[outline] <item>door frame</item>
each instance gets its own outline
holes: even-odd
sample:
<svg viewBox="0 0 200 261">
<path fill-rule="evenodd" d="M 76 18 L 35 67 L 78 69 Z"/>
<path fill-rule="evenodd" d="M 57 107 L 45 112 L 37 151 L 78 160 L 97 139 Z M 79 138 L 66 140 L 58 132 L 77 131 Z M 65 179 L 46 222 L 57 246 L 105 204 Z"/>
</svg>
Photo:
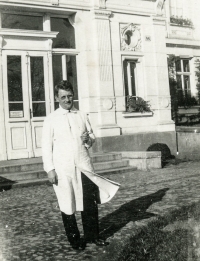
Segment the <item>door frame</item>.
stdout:
<svg viewBox="0 0 200 261">
<path fill-rule="evenodd" d="M 34 131 L 34 127 L 36 126 L 41 128 L 45 117 L 37 117 L 31 118 L 30 113 L 30 108 L 32 108 L 31 88 L 30 69 L 30 57 L 35 56 L 39 56 L 43 57 L 44 79 L 45 96 L 46 114 L 47 116 L 52 110 L 52 106 L 51 99 L 53 90 L 51 90 L 49 81 L 50 79 L 49 75 L 50 75 L 48 59 L 48 51 L 28 51 L 18 50 L 20 51 L 12 50 L 2 50 L 3 70 L 3 81 L 4 103 L 5 122 L 6 132 L 6 137 L 7 151 L 8 159 L 27 158 L 35 157 L 41 156 L 41 148 L 36 147 L 36 137 Z M 21 65 L 22 85 L 24 113 L 23 117 L 19 118 L 10 118 L 9 111 L 8 87 L 7 66 L 7 56 L 21 56 Z M 23 146 L 18 148 L 13 146 L 13 134 L 12 132 L 17 125 L 18 127 L 18 131 L 21 131 L 22 136 L 24 132 L 24 141 Z M 23 130 L 19 128 L 23 128 Z"/>
</svg>

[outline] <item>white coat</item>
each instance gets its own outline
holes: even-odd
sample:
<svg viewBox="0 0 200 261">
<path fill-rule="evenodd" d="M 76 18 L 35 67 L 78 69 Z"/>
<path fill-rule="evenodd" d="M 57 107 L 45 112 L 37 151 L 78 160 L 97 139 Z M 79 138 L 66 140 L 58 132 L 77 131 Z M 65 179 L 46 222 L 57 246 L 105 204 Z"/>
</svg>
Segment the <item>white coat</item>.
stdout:
<svg viewBox="0 0 200 261">
<path fill-rule="evenodd" d="M 81 176 L 81 172 L 85 174 L 90 179 L 99 187 L 100 195 L 100 203 L 108 202 L 115 194 L 119 188 L 119 184 L 111 181 L 94 173 L 94 169 L 87 149 L 88 145 L 82 143 L 81 136 L 84 132 L 88 131 L 90 136 L 90 142 L 95 140 L 95 138 L 90 123 L 86 114 L 73 108 L 70 112 L 60 107 L 55 111 L 46 117 L 43 127 L 42 145 L 44 169 L 47 173 L 55 168 L 55 170 L 58 176 L 58 185 L 54 185 L 54 189 L 58 200 L 59 206 L 61 211 L 69 215 L 73 214 L 76 211 L 83 211 L 83 197 Z"/>
</svg>

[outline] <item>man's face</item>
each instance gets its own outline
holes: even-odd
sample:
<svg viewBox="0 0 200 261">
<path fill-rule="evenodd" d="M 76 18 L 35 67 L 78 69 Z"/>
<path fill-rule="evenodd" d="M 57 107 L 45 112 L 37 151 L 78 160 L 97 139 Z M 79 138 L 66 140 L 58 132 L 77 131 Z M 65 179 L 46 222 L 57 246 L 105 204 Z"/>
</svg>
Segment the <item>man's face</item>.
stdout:
<svg viewBox="0 0 200 261">
<path fill-rule="evenodd" d="M 73 104 L 73 93 L 71 91 L 67 91 L 65 90 L 59 89 L 58 94 L 58 96 L 56 96 L 56 101 L 58 101 L 60 105 L 63 109 L 70 110 L 72 108 Z"/>
</svg>

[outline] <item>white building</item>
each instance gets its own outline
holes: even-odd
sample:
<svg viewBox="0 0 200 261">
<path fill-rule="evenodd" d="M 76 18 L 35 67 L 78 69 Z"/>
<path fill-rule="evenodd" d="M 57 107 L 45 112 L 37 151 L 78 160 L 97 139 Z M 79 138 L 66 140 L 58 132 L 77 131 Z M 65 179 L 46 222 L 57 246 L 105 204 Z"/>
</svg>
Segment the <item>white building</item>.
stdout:
<svg viewBox="0 0 200 261">
<path fill-rule="evenodd" d="M 171 150 L 175 152 L 175 126 L 171 118 L 170 96 L 168 78 L 167 55 L 172 53 L 181 56 L 189 55 L 190 59 L 200 51 L 192 46 L 200 47 L 199 42 L 195 37 L 200 37 L 199 33 L 187 28 L 182 31 L 169 23 L 170 12 L 176 12 L 167 0 L 165 9 L 168 18 L 164 15 L 164 0 L 106 0 L 20 0 L 0 0 L 0 122 L 0 160 L 36 157 L 41 156 L 41 131 L 44 117 L 56 108 L 53 88 L 56 83 L 63 79 L 71 81 L 75 89 L 75 104 L 88 113 L 93 126 L 97 141 L 93 151 L 145 150 L 153 143 L 160 142 L 168 144 Z M 153 114 L 139 113 L 126 113 L 126 95 L 136 95 L 150 102 Z M 197 16 L 199 11 L 194 7 Z M 186 33 L 186 39 L 182 39 Z"/>
</svg>

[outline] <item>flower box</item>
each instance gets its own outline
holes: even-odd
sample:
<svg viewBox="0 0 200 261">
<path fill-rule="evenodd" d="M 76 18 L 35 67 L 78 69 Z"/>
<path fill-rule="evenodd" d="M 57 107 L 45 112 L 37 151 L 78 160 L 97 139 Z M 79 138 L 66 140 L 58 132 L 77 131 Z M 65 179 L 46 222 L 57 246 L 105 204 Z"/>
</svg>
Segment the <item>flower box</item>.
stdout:
<svg viewBox="0 0 200 261">
<path fill-rule="evenodd" d="M 122 115 L 124 118 L 128 118 L 141 117 L 148 117 L 153 116 L 153 112 L 152 111 L 150 112 L 123 112 Z"/>
</svg>

